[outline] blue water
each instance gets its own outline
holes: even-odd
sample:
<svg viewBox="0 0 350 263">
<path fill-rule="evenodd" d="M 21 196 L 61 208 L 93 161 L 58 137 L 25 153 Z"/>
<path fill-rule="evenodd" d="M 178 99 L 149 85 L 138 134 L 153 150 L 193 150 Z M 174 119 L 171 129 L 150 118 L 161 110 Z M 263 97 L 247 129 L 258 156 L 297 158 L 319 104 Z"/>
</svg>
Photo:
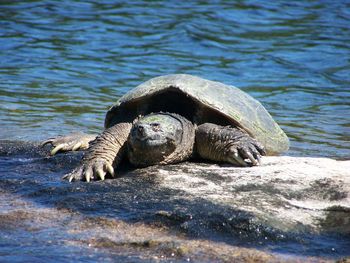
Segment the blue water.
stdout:
<svg viewBox="0 0 350 263">
<path fill-rule="evenodd" d="M 15 139 L 36 140 L 75 130 L 96 132 L 101 130 L 106 109 L 123 94 L 140 83 L 155 76 L 172 73 L 189 73 L 237 86 L 261 101 L 291 138 L 291 155 L 324 156 L 349 159 L 350 150 L 350 1 L 282 1 L 265 3 L 260 1 L 241 1 L 233 3 L 225 1 L 188 1 L 179 3 L 174 1 L 135 1 L 131 2 L 94 1 L 0 1 L 0 101 L 1 139 Z"/>
<path fill-rule="evenodd" d="M 0 1 L 0 139 L 15 141 L 37 141 L 73 131 L 98 132 L 102 130 L 105 112 L 119 97 L 135 86 L 155 76 L 173 73 L 187 73 L 237 86 L 262 102 L 291 139 L 291 149 L 285 154 L 297 156 L 322 156 L 340 159 L 350 159 L 350 1 L 217 1 L 76 1 Z M 20 164 L 17 158 L 2 160 L 2 173 Z"/>
</svg>

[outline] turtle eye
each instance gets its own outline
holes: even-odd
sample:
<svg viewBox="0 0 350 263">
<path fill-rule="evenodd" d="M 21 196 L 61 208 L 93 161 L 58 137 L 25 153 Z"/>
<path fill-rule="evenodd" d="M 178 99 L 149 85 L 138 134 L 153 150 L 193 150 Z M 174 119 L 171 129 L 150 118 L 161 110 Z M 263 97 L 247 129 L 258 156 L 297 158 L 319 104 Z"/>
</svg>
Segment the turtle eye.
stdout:
<svg viewBox="0 0 350 263">
<path fill-rule="evenodd" d="M 154 131 L 159 131 L 160 129 L 160 124 L 158 123 L 150 123 L 150 125 Z"/>
</svg>

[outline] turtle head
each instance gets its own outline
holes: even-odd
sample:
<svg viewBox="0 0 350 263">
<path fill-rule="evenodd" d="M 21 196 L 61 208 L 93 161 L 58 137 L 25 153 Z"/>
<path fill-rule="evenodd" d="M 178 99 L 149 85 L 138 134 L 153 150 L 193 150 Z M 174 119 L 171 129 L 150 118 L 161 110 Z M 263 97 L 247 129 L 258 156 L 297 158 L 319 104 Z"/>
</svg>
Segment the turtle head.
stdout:
<svg viewBox="0 0 350 263">
<path fill-rule="evenodd" d="M 137 166 L 147 166 L 167 162 L 166 159 L 181 145 L 183 134 L 183 122 L 173 114 L 165 113 L 156 113 L 154 114 L 150 114 L 140 118 L 135 121 L 131 130 L 128 140 L 128 155 L 131 163 Z"/>
</svg>

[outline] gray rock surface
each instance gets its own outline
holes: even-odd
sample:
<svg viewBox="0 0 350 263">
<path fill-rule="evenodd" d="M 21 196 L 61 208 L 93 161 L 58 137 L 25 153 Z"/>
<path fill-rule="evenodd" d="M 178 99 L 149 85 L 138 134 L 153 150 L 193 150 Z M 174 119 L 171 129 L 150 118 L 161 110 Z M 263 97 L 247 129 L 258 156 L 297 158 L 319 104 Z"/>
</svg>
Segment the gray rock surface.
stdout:
<svg viewBox="0 0 350 263">
<path fill-rule="evenodd" d="M 160 186 L 183 191 L 191 198 L 202 198 L 213 203 L 227 206 L 254 214 L 255 220 L 259 220 L 282 231 L 295 231 L 308 229 L 315 232 L 326 231 L 337 231 L 350 234 L 350 161 L 338 161 L 326 158 L 294 157 L 283 156 L 279 157 L 264 157 L 262 166 L 247 168 L 239 168 L 214 164 L 207 164 L 185 163 L 172 166 L 157 166 L 137 171 L 140 173 L 153 174 L 159 178 Z"/>
<path fill-rule="evenodd" d="M 41 149 L 29 143 L 0 141 L 0 261 L 16 262 L 19 250 L 22 256 L 34 262 L 54 259 L 58 261 L 157 262 L 332 262 L 350 257 L 350 161 L 337 161 L 325 158 L 282 157 L 264 157 L 262 167 L 239 168 L 225 165 L 188 162 L 174 165 L 149 167 L 141 169 L 123 168 L 116 179 L 88 183 L 82 182 L 69 183 L 60 178 L 76 166 L 81 158 L 81 153 L 71 153 L 48 157 L 48 149 Z"/>
</svg>

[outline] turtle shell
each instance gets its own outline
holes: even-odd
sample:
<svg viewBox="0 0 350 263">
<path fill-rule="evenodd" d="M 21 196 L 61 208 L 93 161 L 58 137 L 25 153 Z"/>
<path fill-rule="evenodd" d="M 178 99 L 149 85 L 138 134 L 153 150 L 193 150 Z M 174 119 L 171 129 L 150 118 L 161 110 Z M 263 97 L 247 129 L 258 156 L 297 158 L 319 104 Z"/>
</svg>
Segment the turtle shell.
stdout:
<svg viewBox="0 0 350 263">
<path fill-rule="evenodd" d="M 119 122 L 131 122 L 140 115 L 144 115 L 154 112 L 171 112 L 181 114 L 197 124 L 208 122 L 224 125 L 231 125 L 238 126 L 244 130 L 263 145 L 269 155 L 277 154 L 289 149 L 289 141 L 287 136 L 262 105 L 262 104 L 246 93 L 235 87 L 193 76 L 184 74 L 172 74 L 153 78 L 141 84 L 121 97 L 114 106 L 110 108 L 106 115 L 105 124 L 105 128 L 110 127 Z"/>
</svg>

